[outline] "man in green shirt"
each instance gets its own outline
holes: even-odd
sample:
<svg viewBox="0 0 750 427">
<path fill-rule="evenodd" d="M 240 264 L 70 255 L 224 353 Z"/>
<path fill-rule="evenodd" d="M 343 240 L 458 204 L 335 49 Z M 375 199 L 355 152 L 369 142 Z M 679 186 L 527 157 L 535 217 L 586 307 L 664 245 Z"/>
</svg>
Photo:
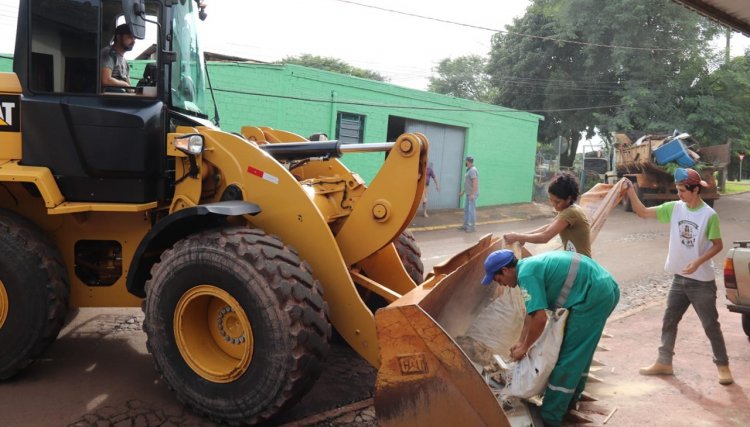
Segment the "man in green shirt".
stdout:
<svg viewBox="0 0 750 427">
<path fill-rule="evenodd" d="M 610 273 L 592 259 L 570 251 L 554 251 L 518 260 L 510 250 L 498 250 L 489 255 L 485 261 L 485 277 L 481 283 L 487 285 L 494 281 L 502 286 L 521 287 L 527 312 L 521 337 L 511 348 L 511 357 L 515 360 L 521 360 L 544 330 L 547 320 L 546 310 L 551 310 L 559 306 L 569 310 L 564 336 L 557 362 L 551 374 L 545 391 L 541 414 L 546 426 L 560 426 L 567 411 L 574 407 L 585 387 L 590 365 L 607 319 L 619 301 L 619 287 Z M 571 275 L 570 285 L 565 286 L 570 271 Z"/>
</svg>

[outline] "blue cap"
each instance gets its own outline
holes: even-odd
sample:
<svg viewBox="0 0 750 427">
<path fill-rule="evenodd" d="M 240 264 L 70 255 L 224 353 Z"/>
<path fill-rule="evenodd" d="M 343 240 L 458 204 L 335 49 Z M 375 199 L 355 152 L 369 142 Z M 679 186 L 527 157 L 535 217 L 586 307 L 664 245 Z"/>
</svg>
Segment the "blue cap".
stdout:
<svg viewBox="0 0 750 427">
<path fill-rule="evenodd" d="M 486 272 L 485 276 L 481 282 L 482 285 L 489 285 L 494 279 L 494 274 L 498 272 L 503 267 L 509 264 L 515 257 L 514 253 L 510 250 L 506 249 L 502 249 L 494 252 L 489 255 L 484 262 L 485 272 Z"/>
<path fill-rule="evenodd" d="M 699 185 L 703 187 L 708 187 L 707 182 L 701 179 L 701 177 L 699 173 L 693 169 L 687 168 L 677 168 L 674 173 L 675 183 L 681 184 L 692 185 L 694 186 Z"/>
</svg>

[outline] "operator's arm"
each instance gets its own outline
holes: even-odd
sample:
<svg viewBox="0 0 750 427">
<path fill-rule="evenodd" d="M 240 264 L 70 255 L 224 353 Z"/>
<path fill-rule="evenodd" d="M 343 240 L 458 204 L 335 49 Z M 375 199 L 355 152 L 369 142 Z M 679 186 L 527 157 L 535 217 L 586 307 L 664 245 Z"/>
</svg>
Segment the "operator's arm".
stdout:
<svg viewBox="0 0 750 427">
<path fill-rule="evenodd" d="M 473 198 L 476 198 L 478 191 L 479 184 L 478 183 L 479 179 L 478 175 L 477 175 L 472 182 L 472 188 L 470 196 L 473 196 Z"/>
<path fill-rule="evenodd" d="M 132 86 L 127 82 L 122 81 L 112 77 L 112 69 L 105 66 L 106 67 L 101 67 L 100 74 L 100 78 L 102 87 L 118 87 L 129 88 Z"/>
<path fill-rule="evenodd" d="M 565 229 L 569 224 L 565 219 L 559 218 L 549 224 L 533 231 L 525 233 L 508 233 L 503 236 L 506 242 L 510 244 L 515 242 L 526 243 L 546 243 Z"/>
<path fill-rule="evenodd" d="M 646 208 L 637 195 L 634 186 L 629 182 L 627 190 L 627 197 L 629 197 L 630 201 L 632 207 L 634 212 L 641 218 L 657 218 L 657 209 L 654 207 Z"/>
<path fill-rule="evenodd" d="M 518 342 L 511 347 L 511 358 L 514 360 L 520 360 L 525 356 L 528 350 L 541 335 L 545 327 L 547 319 L 547 315 L 545 309 L 541 309 L 528 314 L 525 319 L 524 322 L 523 332 Z"/>
</svg>

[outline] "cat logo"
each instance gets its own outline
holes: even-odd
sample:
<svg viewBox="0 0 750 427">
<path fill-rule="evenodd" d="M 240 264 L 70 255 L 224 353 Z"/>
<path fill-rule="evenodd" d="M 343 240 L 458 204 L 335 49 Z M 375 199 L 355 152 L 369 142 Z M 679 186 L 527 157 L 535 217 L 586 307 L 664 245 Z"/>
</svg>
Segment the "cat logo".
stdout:
<svg viewBox="0 0 750 427">
<path fill-rule="evenodd" d="M 18 132 L 20 129 L 20 96 L 16 95 L 0 95 L 0 132 Z"/>
</svg>

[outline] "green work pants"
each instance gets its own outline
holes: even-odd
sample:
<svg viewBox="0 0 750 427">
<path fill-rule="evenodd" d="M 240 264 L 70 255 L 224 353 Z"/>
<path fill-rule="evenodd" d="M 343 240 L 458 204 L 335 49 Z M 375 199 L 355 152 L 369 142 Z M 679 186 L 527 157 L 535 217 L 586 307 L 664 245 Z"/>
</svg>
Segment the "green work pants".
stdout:
<svg viewBox="0 0 750 427">
<path fill-rule="evenodd" d="M 585 301 L 570 308 L 564 336 L 557 363 L 551 373 L 547 387 L 545 391 L 541 413 L 545 426 L 560 426 L 568 410 L 573 407 L 584 390 L 593 356 L 607 320 L 619 301 L 619 287 L 614 281 L 610 280 L 598 284 L 590 289 Z"/>
</svg>

